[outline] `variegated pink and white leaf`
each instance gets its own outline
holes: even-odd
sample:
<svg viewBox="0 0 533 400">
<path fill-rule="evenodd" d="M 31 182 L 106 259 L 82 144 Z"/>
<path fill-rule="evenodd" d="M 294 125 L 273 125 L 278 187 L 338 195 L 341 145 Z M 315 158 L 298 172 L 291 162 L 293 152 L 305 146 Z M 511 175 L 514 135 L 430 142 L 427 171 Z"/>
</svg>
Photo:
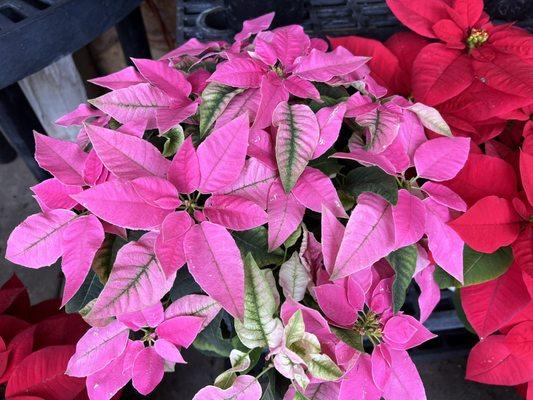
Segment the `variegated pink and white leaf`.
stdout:
<svg viewBox="0 0 533 400">
<path fill-rule="evenodd" d="M 267 214 L 259 205 L 254 202 L 238 196 L 226 195 L 213 195 L 206 200 L 204 207 L 204 213 L 208 220 L 219 225 L 221 225 L 229 229 L 239 231 L 251 229 L 264 224 L 267 222 Z"/>
<path fill-rule="evenodd" d="M 169 278 L 185 264 L 185 254 L 183 248 L 183 244 L 185 235 L 194 223 L 193 219 L 184 211 L 170 213 L 163 221 L 160 232 L 156 240 L 154 249 L 157 258 L 167 278 Z"/>
<path fill-rule="evenodd" d="M 417 242 L 422 238 L 425 228 L 426 211 L 424 203 L 417 197 L 411 194 L 407 190 L 403 189 L 398 192 L 398 201 L 396 205 L 392 207 L 392 212 L 394 221 L 395 233 L 395 248 L 399 248 L 407 246 Z"/>
<path fill-rule="evenodd" d="M 252 125 L 253 129 L 265 129 L 273 124 L 273 113 L 276 108 L 281 102 L 286 102 L 289 98 L 289 92 L 285 87 L 282 80 L 274 72 L 270 72 L 262 77 L 260 88 L 260 103 L 254 120 Z"/>
<path fill-rule="evenodd" d="M 138 311 L 151 306 L 160 301 L 167 291 L 166 277 L 163 270 L 157 261 L 153 249 L 153 239 L 149 242 L 129 242 L 118 251 L 116 259 L 107 282 L 91 310 L 90 315 L 95 318 L 105 318 Z"/>
<path fill-rule="evenodd" d="M 61 140 L 34 132 L 35 144 L 35 158 L 40 167 L 48 171 L 63 183 L 67 185 L 84 185 L 84 181 L 82 173 L 87 155 L 76 143 Z"/>
<path fill-rule="evenodd" d="M 222 83 L 229 86 L 241 88 L 256 88 L 260 86 L 261 78 L 264 73 L 262 68 L 258 62 L 250 58 L 241 58 L 232 59 L 217 65 L 216 70 L 207 81 Z"/>
<path fill-rule="evenodd" d="M 196 151 L 192 142 L 192 137 L 189 136 L 183 143 L 173 159 L 168 172 L 168 178 L 176 187 L 180 193 L 189 194 L 197 190 L 200 184 L 200 168 Z"/>
<path fill-rule="evenodd" d="M 261 398 L 262 392 L 261 386 L 254 376 L 246 375 L 240 375 L 235 380 L 231 386 L 227 389 L 222 389 L 215 386 L 207 386 L 200 390 L 193 398 L 193 400 L 258 400 Z"/>
<path fill-rule="evenodd" d="M 171 163 L 161 155 L 158 149 L 146 140 L 109 129 L 92 125 L 86 125 L 85 129 L 98 156 L 108 170 L 121 179 L 131 180 L 139 177 L 148 176 L 152 176 L 165 177 Z"/>
<path fill-rule="evenodd" d="M 248 113 L 251 124 L 254 120 L 259 108 L 261 96 L 260 90 L 258 89 L 249 89 L 233 97 L 219 117 L 216 119 L 214 127 L 216 129 L 228 123 L 242 114 Z"/>
<path fill-rule="evenodd" d="M 62 241 L 62 234 L 67 225 L 77 217 L 75 213 L 71 211 L 60 209 L 42 213 L 34 214 L 28 217 L 19 225 L 14 229 L 7 241 L 6 259 L 14 263 L 35 269 L 51 265 L 63 254 Z"/>
<path fill-rule="evenodd" d="M 168 62 L 162 61 L 156 61 L 148 59 L 138 59 L 132 58 L 132 60 L 143 77 L 152 84 L 165 92 L 169 96 L 177 98 L 185 98 L 190 95 L 192 88 L 190 84 L 182 72 L 169 66 Z"/>
<path fill-rule="evenodd" d="M 202 222 L 201 224 L 193 226 L 185 236 L 184 248 L 189 271 L 203 290 L 219 303 L 223 308 L 236 318 L 242 318 L 244 313 L 244 267 L 240 252 L 234 240 L 226 229 L 210 222 Z"/>
<path fill-rule="evenodd" d="M 267 212 L 268 216 L 268 242 L 269 252 L 280 246 L 297 228 L 302 221 L 305 209 L 296 199 L 292 193 L 286 193 L 283 188 L 280 181 L 276 180 L 271 186 L 268 196 Z"/>
<path fill-rule="evenodd" d="M 71 209 L 78 203 L 70 197 L 71 194 L 75 194 L 82 191 L 82 187 L 78 185 L 66 185 L 64 184 L 56 178 L 50 178 L 30 188 L 33 193 L 35 198 L 44 212 L 59 208 L 62 209 Z"/>
<path fill-rule="evenodd" d="M 221 309 L 220 304 L 209 296 L 197 294 L 191 294 L 182 297 L 174 301 L 165 311 L 165 318 L 170 319 L 179 316 L 190 316 L 203 317 L 202 329 L 206 327 L 216 316 Z"/>
<path fill-rule="evenodd" d="M 132 376 L 132 382 L 133 386 L 140 394 L 145 395 L 150 394 L 162 380 L 164 373 L 164 360 L 156 351 L 153 347 L 146 347 L 138 353 L 133 363 Z"/>
<path fill-rule="evenodd" d="M 272 117 L 272 121 L 274 126 L 278 127 L 275 146 L 276 156 L 280 177 L 284 188 L 287 193 L 293 189 L 308 163 L 312 158 L 318 143 L 319 135 L 319 126 L 315 115 L 308 106 L 301 104 L 289 104 L 286 102 L 281 102 L 276 108 Z"/>
<path fill-rule="evenodd" d="M 82 338 L 78 342 L 76 346 L 76 351 L 69 361 L 66 372 L 69 376 L 84 377 L 90 375 L 101 370 L 122 354 L 126 348 L 128 342 L 129 328 L 119 321 L 116 320 L 103 327 L 94 327 L 88 330 Z"/>
<path fill-rule="evenodd" d="M 104 76 L 91 79 L 88 81 L 94 84 L 100 86 L 113 90 L 121 89 L 129 87 L 140 83 L 144 83 L 145 79 L 136 71 L 134 67 L 129 66 L 121 70 Z"/>
<path fill-rule="evenodd" d="M 198 148 L 197 152 L 201 174 L 200 191 L 207 193 L 220 190 L 231 184 L 239 177 L 245 162 L 247 146 L 242 144 L 248 143 L 249 131 L 249 124 L 247 115 L 243 114 L 225 125 L 213 131 L 207 138 Z"/>
<path fill-rule="evenodd" d="M 155 87 L 148 83 L 142 83 L 118 89 L 91 100 L 89 102 L 96 107 L 123 124 L 133 120 L 147 120 L 147 129 L 154 129 L 159 127 L 156 118 L 157 110 L 166 110 L 174 108 L 173 104 L 174 100 L 163 92 L 161 89 Z"/>
<path fill-rule="evenodd" d="M 355 56 L 343 47 L 339 46 L 331 52 L 325 53 L 313 48 L 308 55 L 301 58 L 292 72 L 304 79 L 319 82 L 326 82 L 336 76 L 345 75 L 354 71 L 366 63 L 370 59 L 367 57 L 361 57 Z"/>
<path fill-rule="evenodd" d="M 321 227 L 322 250 L 324 265 L 327 271 L 331 274 L 344 234 L 345 228 L 338 220 L 331 210 L 324 205 L 322 206 Z"/>
<path fill-rule="evenodd" d="M 414 162 L 418 176 L 435 181 L 444 181 L 452 179 L 463 167 L 468 157 L 470 146 L 470 139 L 461 137 L 444 137 L 430 140 L 418 147 L 414 155 Z"/>
<path fill-rule="evenodd" d="M 322 171 L 310 167 L 306 167 L 292 190 L 294 197 L 304 206 L 316 212 L 322 212 L 322 206 L 325 206 L 332 211 L 335 216 L 344 218 L 348 217 L 339 198 L 336 190 L 331 180 Z"/>
<path fill-rule="evenodd" d="M 320 132 L 318 143 L 313 155 L 313 159 L 320 157 L 323 154 L 334 144 L 338 137 L 346 109 L 345 102 L 332 107 L 325 107 L 319 110 L 316 115 L 319 126 Z"/>
<path fill-rule="evenodd" d="M 154 228 L 160 226 L 164 219 L 172 210 L 162 208 L 149 203 L 138 193 L 132 182 L 115 180 L 106 182 L 72 196 L 75 200 L 100 218 L 112 224 L 129 229 L 140 229 L 149 230 Z M 137 178 L 145 180 L 148 179 L 159 180 L 160 178 Z"/>
<path fill-rule="evenodd" d="M 335 280 L 349 275 L 360 270 L 367 268 L 380 259 L 386 256 L 394 249 L 395 239 L 395 232 L 391 205 L 379 196 L 368 191 L 359 195 L 357 205 L 350 216 L 332 273 L 331 279 Z"/>
<path fill-rule="evenodd" d="M 62 245 L 63 253 L 61 267 L 65 277 L 65 281 L 61 306 L 64 306 L 76 293 L 83 283 L 91 267 L 94 258 L 104 239 L 104 230 L 100 221 L 93 214 L 80 217 L 73 221 L 63 230 Z"/>
<path fill-rule="evenodd" d="M 277 170 L 272 170 L 263 163 L 253 158 L 249 158 L 245 163 L 245 165 L 237 180 L 217 193 L 231 195 L 235 195 L 252 201 L 258 204 L 263 209 L 267 209 L 267 200 L 270 187 L 274 181 L 278 176 Z"/>
</svg>

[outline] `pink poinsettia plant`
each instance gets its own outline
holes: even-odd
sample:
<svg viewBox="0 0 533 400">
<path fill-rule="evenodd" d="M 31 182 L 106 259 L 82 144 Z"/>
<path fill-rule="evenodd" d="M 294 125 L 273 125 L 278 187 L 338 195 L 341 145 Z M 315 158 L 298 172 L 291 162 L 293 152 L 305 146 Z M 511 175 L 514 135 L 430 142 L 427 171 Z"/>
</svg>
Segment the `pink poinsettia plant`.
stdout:
<svg viewBox="0 0 533 400">
<path fill-rule="evenodd" d="M 447 223 L 467 209 L 464 200 L 444 183 L 455 177 L 467 162 L 471 139 L 454 136 L 436 109 L 392 94 L 372 77 L 367 58 L 339 46 L 330 52 L 327 41 L 309 38 L 299 25 L 268 30 L 273 13 L 246 22 L 233 43 L 189 41 L 157 61 L 133 59 L 135 65 L 91 82 L 111 90 L 60 119 L 59 124 L 81 126 L 75 143 L 35 133 L 37 162 L 54 177 L 31 188 L 42 211 L 27 218 L 10 235 L 5 258 L 29 268 L 42 268 L 60 260 L 65 280 L 62 304 L 70 312 L 79 312 L 92 327 L 79 341 L 65 373 L 86 379 L 88 397 L 94 400 L 111 399 L 129 380 L 141 394 L 149 394 L 176 363 L 185 363 L 181 350 L 192 345 L 211 355 L 229 357 L 232 367 L 195 395 L 194 400 L 226 399 L 257 400 L 274 387 L 274 375 L 283 381 L 286 399 L 426 399 L 424 387 L 407 350 L 435 337 L 423 325 L 441 297 L 433 274 L 437 264 L 457 281 L 463 282 L 463 240 Z M 408 285 L 414 279 L 420 289 L 419 316 L 402 312 Z"/>
</svg>

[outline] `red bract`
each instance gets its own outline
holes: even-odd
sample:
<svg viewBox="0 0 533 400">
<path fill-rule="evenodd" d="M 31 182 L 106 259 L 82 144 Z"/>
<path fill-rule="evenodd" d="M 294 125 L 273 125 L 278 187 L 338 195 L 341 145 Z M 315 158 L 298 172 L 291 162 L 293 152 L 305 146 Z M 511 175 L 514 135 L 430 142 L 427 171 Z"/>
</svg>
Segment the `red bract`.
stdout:
<svg viewBox="0 0 533 400">
<path fill-rule="evenodd" d="M 59 300 L 50 300 L 30 307 L 28 295 L 22 284 L 15 275 L 0 288 L 0 385 L 6 384 L 5 394 L 7 400 L 31 397 L 55 400 L 67 400 L 85 396 L 85 380 L 65 375 L 67 363 L 74 352 L 76 343 L 88 328 L 79 315 L 71 315 L 59 313 Z"/>
<path fill-rule="evenodd" d="M 490 88 L 517 96 L 531 99 L 533 92 L 533 77 L 531 73 L 532 60 L 528 53 L 514 47 L 519 43 L 524 44 L 529 42 L 531 47 L 531 40 L 526 33 L 509 25 L 493 26 L 483 12 L 483 0 L 457 0 L 451 5 L 444 1 L 437 0 L 421 2 L 412 2 L 405 0 L 388 0 L 387 3 L 396 16 L 409 28 L 421 35 L 439 41 L 431 44 L 422 49 L 413 64 L 413 75 L 420 77 L 413 81 L 413 95 L 419 100 L 431 105 L 437 105 L 461 93 L 477 80 Z"/>
</svg>

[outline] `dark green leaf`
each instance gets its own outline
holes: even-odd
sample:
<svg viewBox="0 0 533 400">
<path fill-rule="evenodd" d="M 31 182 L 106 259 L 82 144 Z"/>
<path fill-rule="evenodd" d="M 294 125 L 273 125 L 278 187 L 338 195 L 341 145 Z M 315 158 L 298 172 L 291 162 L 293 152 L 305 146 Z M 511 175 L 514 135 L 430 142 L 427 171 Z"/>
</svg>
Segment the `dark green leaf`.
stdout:
<svg viewBox="0 0 533 400">
<path fill-rule="evenodd" d="M 349 97 L 349 94 L 347 90 L 342 86 L 332 86 L 325 83 L 315 83 L 315 85 L 321 96 L 327 96 L 336 99 L 340 99 Z"/>
<path fill-rule="evenodd" d="M 393 301 L 393 310 L 396 314 L 401 308 L 405 301 L 407 289 L 413 277 L 415 271 L 418 252 L 415 245 L 411 245 L 399 249 L 391 253 L 387 258 L 395 272 L 395 276 L 392 289 Z"/>
<path fill-rule="evenodd" d="M 223 319 L 224 311 L 221 311 L 213 320 L 197 337 L 193 343 L 194 347 L 205 355 L 219 357 L 228 357 L 233 348 L 231 339 L 224 337 L 222 333 L 222 324 L 227 324 Z"/>
<path fill-rule="evenodd" d="M 164 144 L 162 153 L 164 157 L 170 157 L 176 154 L 176 153 L 181 146 L 184 140 L 184 135 L 183 128 L 179 125 L 176 127 L 171 129 L 163 135 L 166 140 Z"/>
<path fill-rule="evenodd" d="M 268 252 L 268 248 L 267 229 L 262 226 L 250 230 L 237 232 L 236 231 L 232 234 L 240 250 L 243 257 L 248 253 L 251 253 L 259 267 L 263 267 L 272 264 L 281 264 L 283 261 L 283 252 L 279 247 L 271 252 Z"/>
<path fill-rule="evenodd" d="M 103 242 L 100 248 L 96 253 L 92 263 L 91 268 L 96 274 L 99 278 L 101 282 L 106 282 L 108 278 L 112 268 L 114 255 L 116 255 L 116 251 L 118 251 L 117 246 L 115 246 L 115 240 L 116 236 L 112 234 L 106 234 Z"/>
<path fill-rule="evenodd" d="M 319 157 L 309 162 L 309 166 L 315 168 L 319 170 L 330 177 L 335 176 L 342 169 L 342 165 L 339 163 L 337 159 L 333 158 L 328 158 L 335 153 L 335 149 L 331 149 Z"/>
<path fill-rule="evenodd" d="M 202 293 L 202 290 L 188 271 L 186 267 L 182 267 L 177 273 L 175 280 L 172 287 L 170 291 L 170 297 L 172 301 L 175 301 L 183 296 L 195 293 Z"/>
<path fill-rule="evenodd" d="M 495 252 L 490 254 L 482 253 L 476 251 L 472 249 L 465 244 L 463 254 L 463 264 L 464 284 L 462 285 L 454 278 L 439 267 L 435 271 L 434 277 L 440 288 L 468 286 L 486 282 L 497 278 L 502 275 L 507 271 L 513 260 L 512 250 L 511 247 L 502 247 Z"/>
<path fill-rule="evenodd" d="M 467 330 L 471 332 L 473 334 L 477 335 L 469 322 L 466 317 L 466 315 L 462 306 L 461 299 L 460 291 L 459 289 L 454 292 L 452 299 L 456 313 L 459 319 L 463 324 Z"/>
<path fill-rule="evenodd" d="M 346 177 L 344 188 L 346 192 L 352 195 L 356 198 L 360 194 L 364 192 L 372 192 L 382 197 L 390 203 L 394 205 L 397 203 L 398 197 L 398 187 L 395 177 L 389 175 L 377 167 L 371 166 L 373 167 L 362 167 L 352 170 Z"/>
<path fill-rule="evenodd" d="M 353 330 L 348 329 L 344 329 L 331 326 L 332 331 L 338 338 L 351 347 L 360 351 L 364 352 L 363 342 L 363 338 L 360 334 Z"/>
<path fill-rule="evenodd" d="M 263 392 L 262 396 L 260 400 L 280 400 L 283 398 L 276 391 L 276 374 L 274 370 L 270 370 L 260 379 L 263 388 Z"/>
<path fill-rule="evenodd" d="M 65 311 L 68 313 L 77 313 L 91 301 L 97 297 L 103 289 L 103 285 L 98 277 L 93 270 L 89 270 L 89 272 L 85 279 L 80 288 L 73 297 L 69 300 L 65 306 Z"/>
</svg>

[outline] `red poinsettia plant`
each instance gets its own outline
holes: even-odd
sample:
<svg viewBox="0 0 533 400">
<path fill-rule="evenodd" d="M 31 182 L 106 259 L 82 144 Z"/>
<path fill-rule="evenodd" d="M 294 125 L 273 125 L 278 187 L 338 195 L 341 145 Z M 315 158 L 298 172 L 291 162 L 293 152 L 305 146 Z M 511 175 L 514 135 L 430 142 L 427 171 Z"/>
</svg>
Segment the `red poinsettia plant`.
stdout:
<svg viewBox="0 0 533 400">
<path fill-rule="evenodd" d="M 371 56 L 372 76 L 392 93 L 401 93 L 436 107 L 451 127 L 454 135 L 471 137 L 473 142 L 468 159 L 463 169 L 445 185 L 459 195 L 468 204 L 468 210 L 449 224 L 473 251 L 480 253 L 471 266 L 465 261 L 465 279 L 461 292 L 462 304 L 470 325 L 482 340 L 473 350 L 468 363 L 467 378 L 489 384 L 513 385 L 526 384 L 533 379 L 532 354 L 529 344 L 533 338 L 532 322 L 533 214 L 533 123 L 530 119 L 533 101 L 533 35 L 510 24 L 493 25 L 483 11 L 483 1 L 440 1 L 414 2 L 398 0 L 387 0 L 388 5 L 402 23 L 413 31 L 395 34 L 384 44 L 368 39 L 353 37 L 331 39 L 335 45 L 342 45 L 357 53 Z M 462 286 L 438 273 L 437 279 L 442 286 Z M 528 396 L 533 396 L 532 384 Z"/>
<path fill-rule="evenodd" d="M 56 299 L 45 301 L 30 307 L 29 296 L 21 281 L 14 275 L 0 289 L 0 395 L 7 400 L 40 399 L 60 398 L 64 399 L 86 399 L 85 380 L 64 375 L 69 360 L 75 351 L 75 345 L 89 327 L 78 314 L 65 314 L 59 310 L 60 300 Z M 60 397 L 56 395 L 60 392 Z"/>
</svg>

